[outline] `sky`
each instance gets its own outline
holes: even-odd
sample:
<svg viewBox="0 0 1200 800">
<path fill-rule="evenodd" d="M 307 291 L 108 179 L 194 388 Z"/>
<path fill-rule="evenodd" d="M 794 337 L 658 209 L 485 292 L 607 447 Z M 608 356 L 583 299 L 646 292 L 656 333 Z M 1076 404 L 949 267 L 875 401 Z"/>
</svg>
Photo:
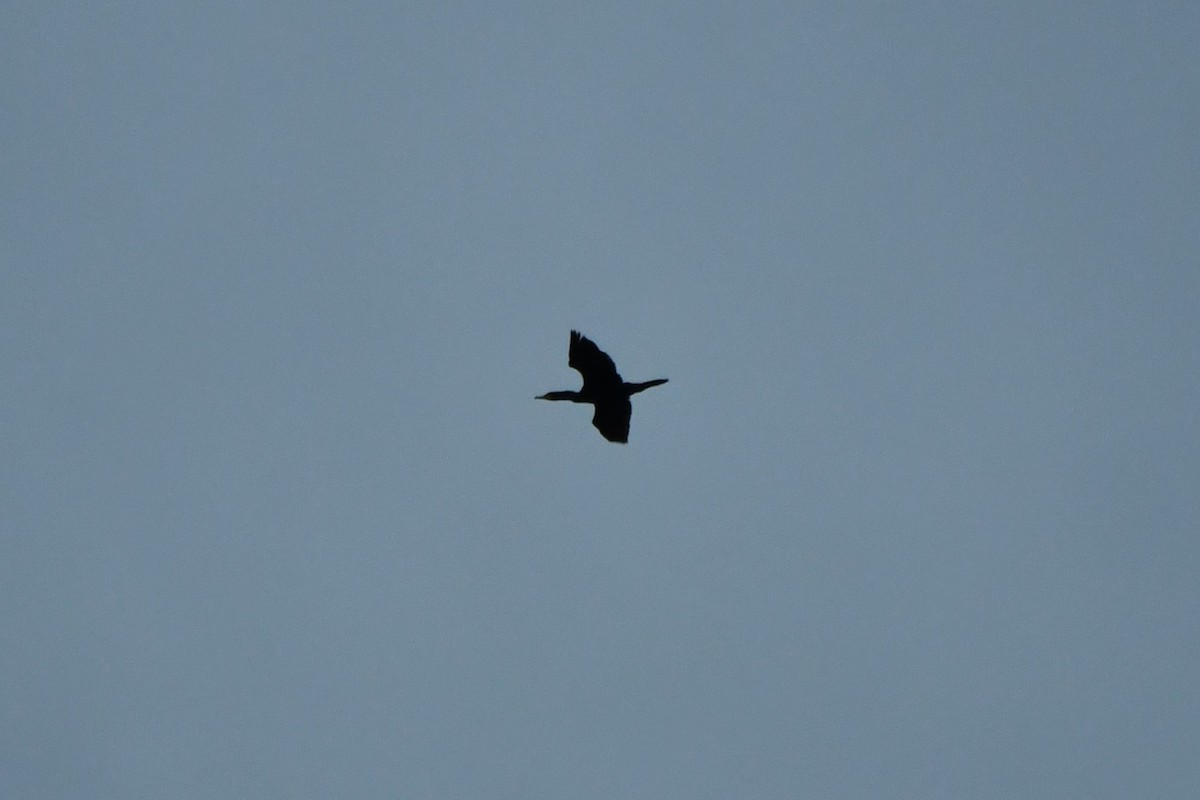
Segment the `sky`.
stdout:
<svg viewBox="0 0 1200 800">
<path fill-rule="evenodd" d="M 18 798 L 832 798 L 1197 797 L 1200 782 L 1200 112 L 1200 5 L 1181 2 L 931 3 L 138 3 L 6 2 L 0 34 L 0 754 L 0 796 Z M 579 383 L 565 361 L 572 328 L 610 352 L 626 380 L 671 379 L 636 398 L 629 445 L 603 441 L 584 407 L 533 399 Z"/>
</svg>

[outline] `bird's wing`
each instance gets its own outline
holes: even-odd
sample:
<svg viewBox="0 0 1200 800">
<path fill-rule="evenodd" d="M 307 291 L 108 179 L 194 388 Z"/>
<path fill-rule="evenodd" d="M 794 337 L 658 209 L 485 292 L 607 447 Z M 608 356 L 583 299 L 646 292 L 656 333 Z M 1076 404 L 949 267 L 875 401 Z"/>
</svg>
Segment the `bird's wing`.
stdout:
<svg viewBox="0 0 1200 800">
<path fill-rule="evenodd" d="M 611 358 L 589 339 L 576 331 L 572 331 L 570 336 L 569 359 L 569 366 L 581 373 L 585 386 L 590 385 L 596 388 L 619 386 L 623 383 Z"/>
<path fill-rule="evenodd" d="M 630 425 L 631 411 L 631 404 L 628 398 L 621 398 L 596 404 L 592 423 L 606 439 L 612 442 L 627 443 Z"/>
</svg>

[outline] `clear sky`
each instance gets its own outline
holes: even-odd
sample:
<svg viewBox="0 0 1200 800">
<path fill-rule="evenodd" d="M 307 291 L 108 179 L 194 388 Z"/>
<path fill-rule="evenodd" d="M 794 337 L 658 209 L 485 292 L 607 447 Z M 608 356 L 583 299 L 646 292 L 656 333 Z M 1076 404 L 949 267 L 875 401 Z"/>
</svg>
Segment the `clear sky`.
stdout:
<svg viewBox="0 0 1200 800">
<path fill-rule="evenodd" d="M 0 39 L 0 796 L 15 798 L 1015 798 L 1197 798 L 1200 777 L 1200 5 L 1152 2 L 881 3 L 8 2 Z M 566 360 L 570 328 L 594 338 L 629 380 L 671 379 L 636 399 L 629 445 L 604 442 L 583 407 L 534 401 L 535 394 L 579 385 Z"/>
</svg>

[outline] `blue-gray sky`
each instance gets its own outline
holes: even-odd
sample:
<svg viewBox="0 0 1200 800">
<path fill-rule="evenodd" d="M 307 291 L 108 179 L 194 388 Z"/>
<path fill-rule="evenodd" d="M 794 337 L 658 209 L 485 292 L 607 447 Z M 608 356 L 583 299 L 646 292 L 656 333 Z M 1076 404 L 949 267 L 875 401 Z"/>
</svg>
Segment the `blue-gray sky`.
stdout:
<svg viewBox="0 0 1200 800">
<path fill-rule="evenodd" d="M 19 798 L 729 798 L 1196 797 L 1200 784 L 1200 14 L 1195 3 L 264 3 L 24 3 L 7 3 L 0 38 L 0 796 Z M 534 402 L 535 393 L 578 385 L 565 360 L 573 326 L 610 351 L 627 380 L 672 379 L 636 399 L 629 446 L 605 443 L 582 407 Z"/>
</svg>

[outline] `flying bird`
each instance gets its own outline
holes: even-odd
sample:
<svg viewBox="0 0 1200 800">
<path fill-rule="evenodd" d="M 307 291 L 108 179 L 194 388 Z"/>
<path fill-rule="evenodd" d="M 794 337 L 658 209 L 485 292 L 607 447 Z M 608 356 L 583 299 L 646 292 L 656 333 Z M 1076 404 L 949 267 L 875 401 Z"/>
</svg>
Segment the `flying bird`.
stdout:
<svg viewBox="0 0 1200 800">
<path fill-rule="evenodd" d="M 584 381 L 581 391 L 551 391 L 534 399 L 594 404 L 594 414 L 592 423 L 608 441 L 627 444 L 631 415 L 630 396 L 651 387 L 666 383 L 667 379 L 657 379 L 641 383 L 630 383 L 622 380 L 612 359 L 593 342 L 577 331 L 571 331 L 568 362 L 570 367 L 580 372 Z"/>
</svg>

